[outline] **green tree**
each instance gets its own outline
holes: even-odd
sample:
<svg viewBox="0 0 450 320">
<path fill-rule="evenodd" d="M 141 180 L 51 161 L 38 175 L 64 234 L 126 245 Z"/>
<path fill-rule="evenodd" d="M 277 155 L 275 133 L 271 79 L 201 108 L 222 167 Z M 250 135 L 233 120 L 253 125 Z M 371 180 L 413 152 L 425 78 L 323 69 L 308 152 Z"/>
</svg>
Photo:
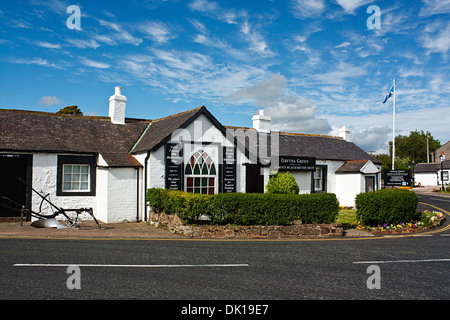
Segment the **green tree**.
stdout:
<svg viewBox="0 0 450 320">
<path fill-rule="evenodd" d="M 409 136 L 398 135 L 395 139 L 395 152 L 396 154 L 395 169 L 405 169 L 411 167 L 416 164 L 422 162 L 427 162 L 427 134 L 422 130 L 420 131 L 416 130 L 410 132 Z M 435 139 L 430 133 L 428 137 L 429 149 L 430 154 L 441 146 L 440 140 Z M 390 157 L 392 160 L 392 141 L 389 141 L 389 147 Z M 402 167 L 403 168 L 397 167 L 397 164 Z"/>
<path fill-rule="evenodd" d="M 275 175 L 271 176 L 266 187 L 267 193 L 278 194 L 299 194 L 299 188 L 297 183 L 295 179 L 289 172 L 281 173 L 277 172 Z"/>
<path fill-rule="evenodd" d="M 68 106 L 64 108 L 63 108 L 56 112 L 56 113 L 61 114 L 66 114 L 79 115 L 83 115 L 83 112 L 75 105 L 71 105 L 73 106 Z"/>
</svg>

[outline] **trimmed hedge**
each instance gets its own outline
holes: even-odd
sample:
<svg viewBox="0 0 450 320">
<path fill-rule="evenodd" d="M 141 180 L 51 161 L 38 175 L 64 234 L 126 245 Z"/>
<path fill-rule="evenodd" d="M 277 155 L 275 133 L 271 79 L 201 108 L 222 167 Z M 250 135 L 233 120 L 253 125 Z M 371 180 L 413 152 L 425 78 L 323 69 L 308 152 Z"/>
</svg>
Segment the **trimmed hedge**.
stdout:
<svg viewBox="0 0 450 320">
<path fill-rule="evenodd" d="M 288 225 L 299 219 L 304 223 L 333 223 L 339 212 L 339 204 L 335 194 L 266 194 L 224 193 L 212 195 L 195 194 L 163 189 L 148 189 L 147 194 L 147 200 L 155 212 L 164 212 L 170 214 L 177 213 L 182 220 L 188 223 L 196 222 L 201 216 L 207 216 L 212 224 L 224 225 L 228 224 L 237 225 Z"/>
<path fill-rule="evenodd" d="M 416 194 L 408 190 L 396 189 L 382 189 L 377 191 L 358 194 L 356 197 L 356 204 L 357 216 L 363 225 L 374 226 L 385 223 L 392 224 L 396 224 L 402 222 L 408 222 L 418 220 L 420 220 L 416 209 L 417 209 L 418 198 Z"/>
</svg>

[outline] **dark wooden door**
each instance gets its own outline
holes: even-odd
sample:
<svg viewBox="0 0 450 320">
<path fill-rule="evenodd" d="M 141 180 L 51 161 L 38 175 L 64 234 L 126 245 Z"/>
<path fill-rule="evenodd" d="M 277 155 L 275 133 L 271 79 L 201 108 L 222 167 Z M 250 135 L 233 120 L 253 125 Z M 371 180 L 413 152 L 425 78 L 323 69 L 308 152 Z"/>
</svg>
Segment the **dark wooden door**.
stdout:
<svg viewBox="0 0 450 320">
<path fill-rule="evenodd" d="M 22 206 L 30 209 L 31 201 L 31 185 L 29 185 L 31 182 L 31 155 L 0 155 L 0 217 L 20 217 L 20 213 Z"/>
<path fill-rule="evenodd" d="M 246 193 L 263 193 L 264 191 L 264 177 L 261 173 L 261 166 L 259 165 L 249 164 L 247 165 L 246 166 Z"/>
</svg>

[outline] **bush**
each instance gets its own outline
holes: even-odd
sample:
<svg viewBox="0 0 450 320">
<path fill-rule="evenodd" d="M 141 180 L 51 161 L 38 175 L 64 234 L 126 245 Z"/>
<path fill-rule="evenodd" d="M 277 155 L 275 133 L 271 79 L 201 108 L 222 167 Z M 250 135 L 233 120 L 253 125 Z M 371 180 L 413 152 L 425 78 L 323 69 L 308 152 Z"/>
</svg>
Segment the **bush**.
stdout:
<svg viewBox="0 0 450 320">
<path fill-rule="evenodd" d="M 330 223 L 334 222 L 339 212 L 339 204 L 335 194 L 268 194 L 223 193 L 214 195 L 191 194 L 179 191 L 171 191 L 163 189 L 149 189 L 147 193 L 147 200 L 155 212 L 164 212 L 170 214 L 177 213 L 182 220 L 188 223 L 195 222 L 201 216 L 207 216 L 212 224 L 224 225 L 228 224 L 239 225 L 290 225 L 296 220 L 300 220 L 304 223 Z"/>
<path fill-rule="evenodd" d="M 384 189 L 376 191 L 358 194 L 356 197 L 356 203 L 357 217 L 363 225 L 374 226 L 385 223 L 392 224 L 396 224 L 402 222 L 408 222 L 420 219 L 416 210 L 417 208 L 418 198 L 415 193 L 407 190 L 395 189 Z"/>
<path fill-rule="evenodd" d="M 277 172 L 275 175 L 271 176 L 266 187 L 267 193 L 274 194 L 299 194 L 299 188 L 297 183 L 295 179 L 289 172 L 281 173 Z"/>
</svg>

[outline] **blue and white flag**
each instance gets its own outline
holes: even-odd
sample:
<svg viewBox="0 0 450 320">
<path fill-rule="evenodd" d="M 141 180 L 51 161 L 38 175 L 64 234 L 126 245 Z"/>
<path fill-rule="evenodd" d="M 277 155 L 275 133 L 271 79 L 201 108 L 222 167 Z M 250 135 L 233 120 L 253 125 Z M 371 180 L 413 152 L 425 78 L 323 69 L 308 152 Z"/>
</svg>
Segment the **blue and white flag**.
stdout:
<svg viewBox="0 0 450 320">
<path fill-rule="evenodd" d="M 393 94 L 395 89 L 394 90 L 394 86 L 393 84 L 386 96 L 383 102 L 384 104 L 388 99 L 389 98 L 390 98 L 392 94 Z"/>
</svg>

